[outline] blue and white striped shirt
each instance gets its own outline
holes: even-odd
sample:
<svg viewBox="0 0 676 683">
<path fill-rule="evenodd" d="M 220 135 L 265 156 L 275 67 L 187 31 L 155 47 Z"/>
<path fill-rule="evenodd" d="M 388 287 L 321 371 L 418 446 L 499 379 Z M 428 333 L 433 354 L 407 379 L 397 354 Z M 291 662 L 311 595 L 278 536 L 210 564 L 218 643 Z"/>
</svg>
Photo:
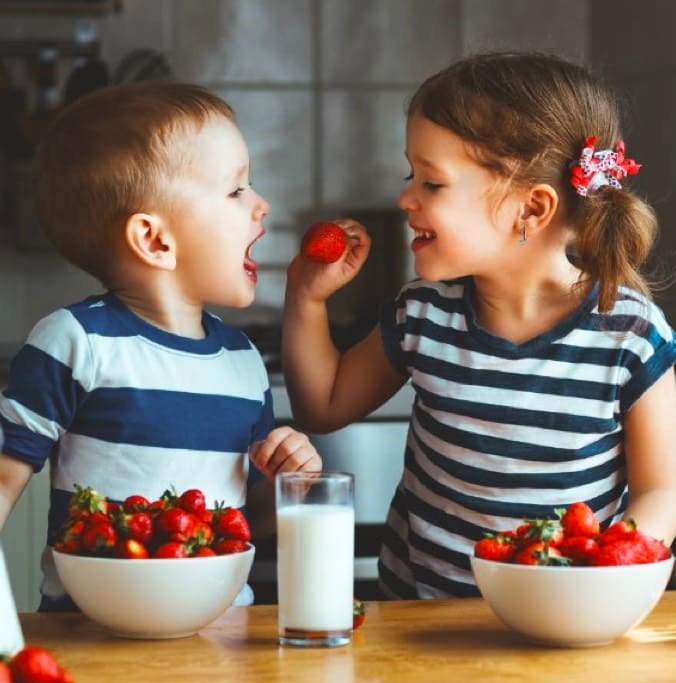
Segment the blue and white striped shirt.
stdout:
<svg viewBox="0 0 676 683">
<path fill-rule="evenodd" d="M 248 471 L 248 448 L 255 441 L 265 438 L 274 425 L 271 394 L 267 374 L 259 353 L 243 332 L 224 325 L 218 318 L 205 312 L 202 319 L 206 337 L 198 340 L 177 336 L 152 325 L 132 313 L 113 294 L 104 294 L 58 310 L 38 322 L 11 365 L 8 385 L 0 400 L 0 419 L 5 438 L 3 452 L 40 470 L 49 457 L 51 466 L 51 493 L 48 535 L 51 542 L 63 521 L 74 484 L 90 486 L 115 501 L 136 493 L 153 500 L 172 485 L 180 492 L 189 488 L 201 488 L 210 504 L 217 500 L 233 506 L 244 505 Z M 43 593 L 57 596 L 63 591 L 47 579 Z"/>
<path fill-rule="evenodd" d="M 657 306 L 632 291 L 623 289 L 612 311 L 601 316 L 596 306 L 597 290 L 592 291 L 581 307 L 554 329 L 523 344 L 515 344 L 487 332 L 476 324 L 471 305 L 472 279 L 443 282 L 414 281 L 403 288 L 396 300 L 382 310 L 381 325 L 384 345 L 392 365 L 410 378 L 416 393 L 406 447 L 404 472 L 391 505 L 386 536 L 379 561 L 380 586 L 394 598 L 432 598 L 453 595 L 478 595 L 468 561 L 474 544 L 486 532 L 514 528 L 525 518 L 553 515 L 553 510 L 581 499 L 588 502 L 605 525 L 626 508 L 627 486 L 623 448 L 622 417 L 643 392 L 676 363 L 674 333 Z"/>
</svg>

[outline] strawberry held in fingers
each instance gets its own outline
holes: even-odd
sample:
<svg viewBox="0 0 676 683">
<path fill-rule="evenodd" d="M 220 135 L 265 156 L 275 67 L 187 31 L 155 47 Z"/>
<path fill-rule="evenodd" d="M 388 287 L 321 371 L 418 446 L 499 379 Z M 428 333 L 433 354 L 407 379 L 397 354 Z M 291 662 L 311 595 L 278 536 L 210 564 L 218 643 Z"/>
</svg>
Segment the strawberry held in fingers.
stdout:
<svg viewBox="0 0 676 683">
<path fill-rule="evenodd" d="M 343 230 L 340 226 L 335 223 L 327 222 L 319 222 L 314 224 L 308 229 L 303 238 L 301 246 L 301 253 L 306 258 L 320 263 L 329 264 L 335 262 L 341 257 L 345 250 L 347 245 L 347 239 Z"/>
</svg>

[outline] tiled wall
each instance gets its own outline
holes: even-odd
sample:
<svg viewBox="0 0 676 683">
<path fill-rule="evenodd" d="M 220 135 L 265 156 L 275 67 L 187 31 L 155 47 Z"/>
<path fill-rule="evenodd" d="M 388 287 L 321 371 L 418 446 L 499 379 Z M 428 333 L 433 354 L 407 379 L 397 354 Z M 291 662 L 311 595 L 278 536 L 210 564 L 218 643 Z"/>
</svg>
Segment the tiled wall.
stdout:
<svg viewBox="0 0 676 683">
<path fill-rule="evenodd" d="M 541 12 L 542 0 L 321 0 L 124 0 L 124 12 L 95 20 L 104 58 L 113 70 L 130 51 L 139 47 L 152 48 L 166 55 L 178 78 L 198 81 L 215 89 L 233 105 L 250 148 L 254 184 L 273 205 L 266 236 L 256 247 L 254 255 L 262 264 L 256 303 L 250 310 L 237 312 L 236 321 L 279 317 L 283 293 L 285 265 L 295 252 L 306 214 L 343 215 L 348 208 L 393 207 L 407 168 L 403 155 L 405 101 L 419 80 L 466 52 L 491 47 L 524 47 L 553 50 L 584 61 L 587 56 L 587 0 L 549 0 L 547 13 Z M 23 251 L 16 246 L 16 227 L 0 229 L 0 351 L 20 342 L 35 321 L 49 310 L 99 289 L 96 282 L 67 265 L 51 251 Z M 70 17 L 0 15 L 0 38 L 71 37 L 75 21 Z"/>
</svg>

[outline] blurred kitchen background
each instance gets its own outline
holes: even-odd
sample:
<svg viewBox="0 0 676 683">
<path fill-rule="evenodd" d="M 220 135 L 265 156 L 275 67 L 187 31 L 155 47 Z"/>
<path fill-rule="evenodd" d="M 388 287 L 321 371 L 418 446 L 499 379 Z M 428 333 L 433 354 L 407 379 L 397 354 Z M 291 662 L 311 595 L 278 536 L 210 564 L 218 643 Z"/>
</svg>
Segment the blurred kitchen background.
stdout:
<svg viewBox="0 0 676 683">
<path fill-rule="evenodd" d="M 277 352 L 286 267 L 311 219 L 351 215 L 362 219 L 374 237 L 374 251 L 360 279 L 331 301 L 331 315 L 337 340 L 349 344 L 374 322 L 379 299 L 394 292 L 412 273 L 406 246 L 406 228 L 395 202 L 408 168 L 404 158 L 404 109 L 407 98 L 423 78 L 461 56 L 484 49 L 535 49 L 559 54 L 593 67 L 619 88 L 626 101 L 628 154 L 645 165 L 633 184 L 655 205 L 662 228 L 657 250 L 661 277 L 668 284 L 656 295 L 673 326 L 676 322 L 676 285 L 673 281 L 676 246 L 676 155 L 676 51 L 673 37 L 676 3 L 665 0 L 390 0 L 0 0 L 0 387 L 8 361 L 35 322 L 49 311 L 99 290 L 99 283 L 64 262 L 42 236 L 32 208 L 30 158 L 44 124 L 68 101 L 105 84 L 159 78 L 196 81 L 213 89 L 233 106 L 250 149 L 253 185 L 272 203 L 266 235 L 253 252 L 260 266 L 256 304 L 244 311 L 218 310 L 225 320 L 247 328 L 262 349 L 274 377 L 280 381 Z M 372 488 L 357 507 L 365 533 L 357 538 L 365 585 L 372 578 L 378 533 L 400 466 L 411 395 L 405 395 L 348 433 L 355 440 L 320 444 L 325 452 L 356 453 L 357 444 L 384 459 L 369 458 L 371 472 L 390 472 L 379 499 Z M 34 478 L 3 534 L 19 610 L 32 610 L 37 605 L 38 559 L 46 516 L 46 475 Z M 262 586 L 273 574 L 273 561 L 259 571 L 262 595 L 275 588 Z M 277 397 L 279 420 L 291 419 L 282 389 Z"/>
</svg>

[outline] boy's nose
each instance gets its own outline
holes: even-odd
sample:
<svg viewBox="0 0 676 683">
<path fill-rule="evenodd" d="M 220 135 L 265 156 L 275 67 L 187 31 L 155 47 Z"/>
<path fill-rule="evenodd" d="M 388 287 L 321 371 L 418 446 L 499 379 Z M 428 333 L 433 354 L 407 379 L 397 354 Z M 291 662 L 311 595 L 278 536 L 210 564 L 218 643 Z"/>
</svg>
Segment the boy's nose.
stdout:
<svg viewBox="0 0 676 683">
<path fill-rule="evenodd" d="M 267 200 L 260 195 L 257 195 L 257 199 L 254 210 L 254 216 L 255 220 L 259 221 L 261 220 L 270 213 L 270 206 Z"/>
</svg>

